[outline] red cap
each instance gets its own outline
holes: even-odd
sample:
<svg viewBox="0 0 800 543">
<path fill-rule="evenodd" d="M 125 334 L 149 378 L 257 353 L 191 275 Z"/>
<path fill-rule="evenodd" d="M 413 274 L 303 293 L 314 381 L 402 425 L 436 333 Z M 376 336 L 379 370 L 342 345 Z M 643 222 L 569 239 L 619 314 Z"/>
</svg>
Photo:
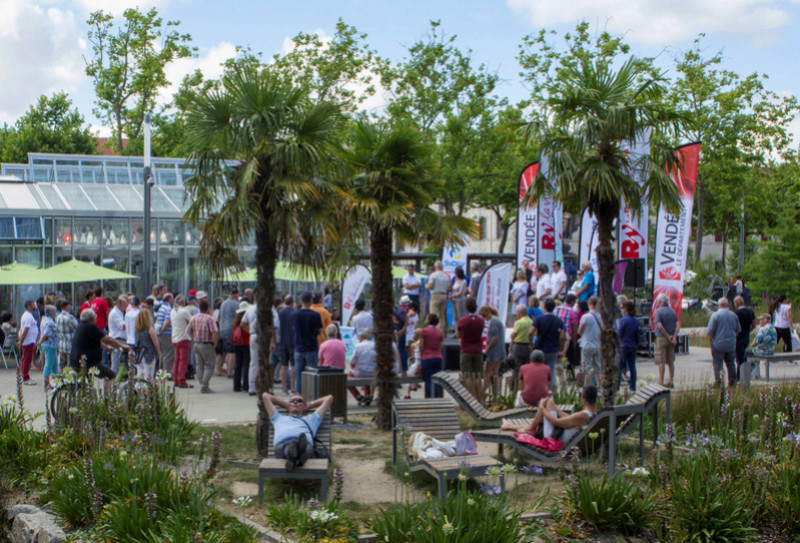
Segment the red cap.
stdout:
<svg viewBox="0 0 800 543">
<path fill-rule="evenodd" d="M 188 296 L 196 296 L 197 292 L 195 289 L 192 289 L 188 291 Z"/>
</svg>

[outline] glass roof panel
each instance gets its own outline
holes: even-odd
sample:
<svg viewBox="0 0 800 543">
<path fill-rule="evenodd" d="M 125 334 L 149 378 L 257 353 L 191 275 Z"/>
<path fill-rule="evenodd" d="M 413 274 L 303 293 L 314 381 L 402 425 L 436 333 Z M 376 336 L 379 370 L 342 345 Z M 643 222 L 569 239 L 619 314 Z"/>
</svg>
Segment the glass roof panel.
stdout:
<svg viewBox="0 0 800 543">
<path fill-rule="evenodd" d="M 39 209 L 39 206 L 26 185 L 21 183 L 0 183 L 0 195 L 6 203 L 9 208 L 28 209 Z"/>
<path fill-rule="evenodd" d="M 185 189 L 182 187 L 160 187 L 161 189 L 181 211 L 185 211 L 186 207 L 184 204 L 185 193 Z"/>
<path fill-rule="evenodd" d="M 107 185 L 103 184 L 99 184 L 97 185 L 85 185 L 82 187 L 98 210 L 119 211 L 123 209 L 111 194 Z"/>
<path fill-rule="evenodd" d="M 160 187 L 153 187 L 151 194 L 151 209 L 153 212 L 172 213 L 176 213 L 178 212 L 165 195 L 159 191 Z"/>
<path fill-rule="evenodd" d="M 52 184 L 41 183 L 37 185 L 39 189 L 44 195 L 52 209 L 57 210 L 66 210 L 67 208 L 58 195 Z"/>
<path fill-rule="evenodd" d="M 127 165 L 106 165 L 106 173 L 109 184 L 130 184 L 130 172 Z"/>
<path fill-rule="evenodd" d="M 141 188 L 128 185 L 115 185 L 108 187 L 127 211 L 143 212 L 143 198 L 141 194 Z"/>
<path fill-rule="evenodd" d="M 77 184 L 59 184 L 57 189 L 61 192 L 71 209 L 83 211 L 94 211 L 95 207 L 91 203 L 81 189 L 81 186 Z"/>
<path fill-rule="evenodd" d="M 29 191 L 36 202 L 38 207 L 43 210 L 48 209 L 48 207 L 43 198 L 37 190 L 35 185 L 39 185 L 38 183 L 36 184 L 31 184 L 27 186 Z"/>
</svg>

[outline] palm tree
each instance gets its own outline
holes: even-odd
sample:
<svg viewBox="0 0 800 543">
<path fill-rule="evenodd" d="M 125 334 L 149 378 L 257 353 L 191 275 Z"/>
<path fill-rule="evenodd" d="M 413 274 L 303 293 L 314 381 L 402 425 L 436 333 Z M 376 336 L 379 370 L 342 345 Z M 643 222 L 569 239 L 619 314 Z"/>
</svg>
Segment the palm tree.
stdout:
<svg viewBox="0 0 800 543">
<path fill-rule="evenodd" d="M 612 406 L 617 372 L 617 340 L 613 327 L 615 255 L 611 245 L 613 221 L 618 217 L 622 199 L 631 207 L 634 213 L 640 214 L 644 201 L 655 207 L 663 204 L 673 211 L 679 210 L 678 189 L 664 168 L 678 168 L 673 150 L 661 141 L 667 131 L 676 134 L 685 122 L 682 115 L 661 101 L 665 90 L 660 80 L 651 76 L 636 59 L 630 59 L 615 72 L 606 62 L 585 60 L 570 68 L 565 68 L 562 78 L 551 86 L 549 104 L 553 113 L 550 130 L 543 136 L 541 158 L 547 165 L 546 178 L 541 171 L 534 181 L 527 196 L 533 203 L 546 192 L 552 193 L 571 213 L 578 214 L 585 207 L 596 216 L 599 245 L 597 249 L 600 307 L 603 323 L 601 342 L 604 377 L 602 384 L 604 404 Z M 652 129 L 651 154 L 632 160 L 623 150 L 623 143 L 641 138 L 646 129 Z M 626 172 L 635 171 L 642 172 L 643 183 L 640 187 Z"/>
<path fill-rule="evenodd" d="M 328 163 L 330 145 L 339 130 L 341 114 L 337 107 L 327 103 L 313 103 L 305 89 L 292 87 L 268 70 L 250 66 L 234 68 L 223 76 L 219 85 L 194 100 L 187 111 L 187 141 L 191 150 L 189 164 L 197 174 L 186 182 L 187 198 L 191 203 L 183 219 L 202 228 L 201 253 L 211 271 L 220 276 L 228 269 L 241 267 L 236 248 L 249 243 L 254 232 L 256 251 L 258 321 L 262 326 L 258 337 L 260 358 L 257 385 L 258 398 L 273 385 L 268 357 L 273 326 L 271 307 L 275 289 L 274 270 L 279 258 L 320 268 L 326 261 L 326 240 L 337 232 L 328 206 L 333 193 L 323 175 L 323 167 Z M 260 453 L 266 454 L 266 411 L 258 400 L 259 415 L 256 440 Z"/>
<path fill-rule="evenodd" d="M 398 387 L 393 371 L 394 363 L 393 345 L 395 338 L 391 317 L 394 302 L 392 279 L 392 245 L 394 238 L 408 242 L 426 240 L 440 243 L 462 236 L 476 236 L 477 228 L 472 220 L 453 216 L 443 217 L 430 207 L 443 190 L 445 184 L 434 176 L 430 147 L 415 128 L 360 120 L 354 123 L 341 153 L 343 161 L 350 171 L 344 189 L 350 202 L 351 223 L 362 227 L 353 234 L 369 240 L 372 272 L 373 318 L 377 356 L 377 377 L 379 392 L 377 426 L 387 430 L 391 428 L 391 403 L 396 394 Z"/>
</svg>

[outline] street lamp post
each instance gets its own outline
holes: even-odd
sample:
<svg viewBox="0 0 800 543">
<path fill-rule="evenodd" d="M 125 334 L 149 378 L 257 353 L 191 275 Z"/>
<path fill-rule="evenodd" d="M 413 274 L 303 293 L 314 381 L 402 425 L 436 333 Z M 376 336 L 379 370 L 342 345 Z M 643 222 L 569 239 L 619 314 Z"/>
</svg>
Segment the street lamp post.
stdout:
<svg viewBox="0 0 800 543">
<path fill-rule="evenodd" d="M 144 292 L 147 293 L 152 286 L 151 277 L 151 241 L 150 237 L 151 227 L 151 187 L 154 182 L 151 167 L 151 128 L 150 115 L 145 115 L 144 128 L 144 170 L 143 181 L 144 203 L 144 259 L 143 257 L 144 267 L 143 279 L 144 285 Z"/>
</svg>

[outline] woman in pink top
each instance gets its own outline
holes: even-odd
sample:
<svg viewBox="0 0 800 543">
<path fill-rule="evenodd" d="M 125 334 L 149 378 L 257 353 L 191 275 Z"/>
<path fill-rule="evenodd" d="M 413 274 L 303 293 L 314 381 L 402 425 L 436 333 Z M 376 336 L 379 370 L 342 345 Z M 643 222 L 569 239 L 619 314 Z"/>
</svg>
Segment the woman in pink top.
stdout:
<svg viewBox="0 0 800 543">
<path fill-rule="evenodd" d="M 432 396 L 432 375 L 442 370 L 442 346 L 444 338 L 443 334 L 437 326 L 440 320 L 436 314 L 430 313 L 426 318 L 424 327 L 420 332 L 419 347 L 420 353 L 422 377 L 425 383 L 425 397 L 428 398 Z M 436 385 L 434 393 L 436 398 L 441 396 L 441 387 Z"/>
<path fill-rule="evenodd" d="M 326 334 L 328 339 L 320 345 L 318 355 L 320 367 L 335 367 L 344 370 L 346 361 L 346 347 L 342 340 L 338 338 L 338 328 L 335 324 L 331 324 L 326 327 Z"/>
</svg>

